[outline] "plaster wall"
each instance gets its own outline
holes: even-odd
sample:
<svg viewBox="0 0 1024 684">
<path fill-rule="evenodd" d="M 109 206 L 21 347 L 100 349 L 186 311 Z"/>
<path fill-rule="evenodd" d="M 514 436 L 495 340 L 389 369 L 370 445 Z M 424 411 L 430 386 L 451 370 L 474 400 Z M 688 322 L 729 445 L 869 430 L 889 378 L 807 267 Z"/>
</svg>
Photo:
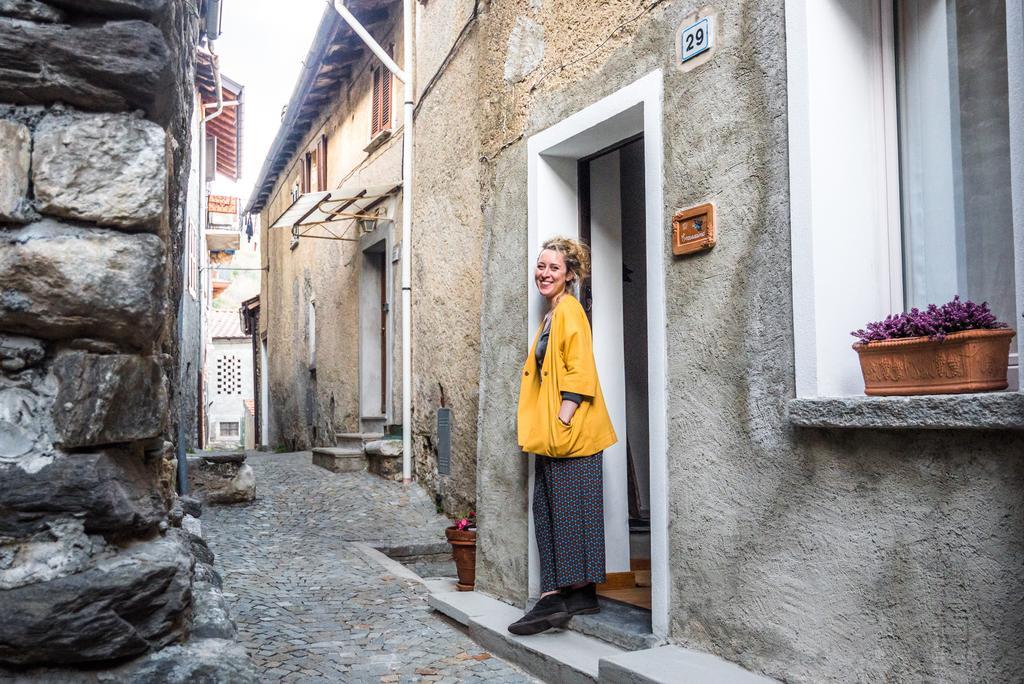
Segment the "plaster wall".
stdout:
<svg viewBox="0 0 1024 684">
<path fill-rule="evenodd" d="M 419 100 L 416 114 L 413 283 L 413 353 L 413 440 L 415 477 L 437 495 L 443 508 L 455 515 L 474 509 L 476 494 L 477 430 L 479 369 L 480 309 L 483 298 L 483 218 L 481 214 L 480 119 L 476 89 L 481 51 L 475 39 L 474 2 L 429 3 L 418 8 L 420 40 L 417 56 L 417 83 L 421 88 L 433 78 L 431 90 Z M 450 475 L 437 473 L 437 410 L 443 405 L 452 410 Z M 465 40 L 456 45 L 461 29 L 469 23 Z"/>
<path fill-rule="evenodd" d="M 196 268 L 202 263 L 203 247 L 201 240 L 203 233 L 203 222 L 202 201 L 204 196 L 202 174 L 202 130 L 199 118 L 198 98 L 196 96 L 190 122 L 191 141 L 196 141 L 190 146 L 188 178 L 182 230 L 183 234 L 181 255 L 179 259 L 182 283 L 181 290 L 181 327 L 178 369 L 178 382 L 179 402 L 177 408 L 179 419 L 179 433 L 183 441 L 182 448 L 195 450 L 198 446 L 198 431 L 199 375 L 202 371 L 204 338 L 203 331 L 203 304 L 200 296 L 203 291 L 200 273 L 196 273 L 196 290 L 194 296 L 187 287 L 189 274 L 188 233 L 190 223 L 196 235 Z"/>
<path fill-rule="evenodd" d="M 709 253 L 680 260 L 665 253 L 669 404 L 668 411 L 670 638 L 786 681 L 1005 681 L 1017 679 L 1024 666 L 1019 588 L 1024 577 L 1024 509 L 1021 505 L 1024 439 L 1015 434 L 794 430 L 785 419 L 786 402 L 795 396 L 786 118 L 785 25 L 781 2 L 743 0 L 718 6 L 717 50 L 705 64 L 684 73 L 674 67 L 674 32 L 697 6 L 690 3 L 637 3 L 525 2 L 492 3 L 479 28 L 484 253 L 479 414 L 478 511 L 481 525 L 477 573 L 479 589 L 522 603 L 527 585 L 526 460 L 517 456 L 514 415 L 519 368 L 526 350 L 527 187 L 525 139 L 659 67 L 664 70 L 664 215 L 710 200 L 718 205 L 719 245 Z M 522 49 L 523 33 L 544 44 Z"/>
<path fill-rule="evenodd" d="M 207 416 L 209 441 L 217 445 L 234 446 L 242 446 L 242 433 L 246 420 L 246 413 L 243 402 L 254 399 L 253 374 L 253 354 L 251 338 L 216 338 L 211 341 L 206 363 L 206 376 L 208 380 L 208 405 Z M 231 388 L 239 391 L 225 392 L 218 391 L 218 361 L 226 356 L 240 361 L 241 375 L 241 384 Z M 239 434 L 235 436 L 227 436 L 220 434 L 220 422 L 236 422 L 239 426 Z"/>
<path fill-rule="evenodd" d="M 261 302 L 267 302 L 260 324 L 267 340 L 269 388 L 270 444 L 294 449 L 334 444 L 334 433 L 359 431 L 359 385 L 358 286 L 362 255 L 356 242 L 302 238 L 293 249 L 288 228 L 268 229 L 292 203 L 291 192 L 298 181 L 304 152 L 315 149 L 321 135 L 327 134 L 327 188 L 392 182 L 401 178 L 401 92 L 398 80 L 392 84 L 394 135 L 369 153 L 372 70 L 377 61 L 368 51 L 353 67 L 353 80 L 343 83 L 307 132 L 303 143 L 280 176 L 261 215 L 263 260 L 269 268 L 262 283 Z M 377 36 L 384 46 L 394 42 L 397 61 L 403 61 L 400 27 L 393 18 Z M 312 300 L 316 308 L 316 371 L 309 364 L 308 306 Z M 331 231 L 347 238 L 358 237 L 356 226 L 350 222 L 333 224 Z M 391 368 L 401 368 L 401 342 L 393 336 Z M 401 372 L 394 372 L 392 406 L 400 406 Z M 391 271 L 392 292 L 400 292 L 399 271 L 396 263 Z M 401 224 L 401 193 L 394 198 L 394 222 Z M 400 320 L 400 303 L 397 296 L 391 303 L 391 317 Z M 395 234 L 394 243 L 400 243 L 400 234 Z M 398 410 L 393 422 L 402 420 Z"/>
</svg>

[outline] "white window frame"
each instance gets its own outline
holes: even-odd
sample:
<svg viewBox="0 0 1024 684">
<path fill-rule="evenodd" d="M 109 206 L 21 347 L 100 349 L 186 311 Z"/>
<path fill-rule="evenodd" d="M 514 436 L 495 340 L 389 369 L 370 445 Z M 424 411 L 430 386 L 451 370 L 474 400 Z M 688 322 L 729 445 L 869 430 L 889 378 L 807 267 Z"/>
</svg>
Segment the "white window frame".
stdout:
<svg viewBox="0 0 1024 684">
<path fill-rule="evenodd" d="M 796 388 L 797 397 L 862 395 L 863 382 L 849 332 L 903 308 L 902 235 L 900 221 L 893 6 L 891 0 L 867 0 L 853 4 L 842 0 L 786 0 L 787 60 L 793 304 Z M 1012 182 L 1017 303 L 1018 340 L 1024 331 L 1020 314 L 1024 311 L 1024 135 L 1021 130 L 1024 121 L 1024 60 L 1022 0 L 1007 0 Z M 863 12 L 859 28 L 851 17 L 857 9 Z"/>
</svg>

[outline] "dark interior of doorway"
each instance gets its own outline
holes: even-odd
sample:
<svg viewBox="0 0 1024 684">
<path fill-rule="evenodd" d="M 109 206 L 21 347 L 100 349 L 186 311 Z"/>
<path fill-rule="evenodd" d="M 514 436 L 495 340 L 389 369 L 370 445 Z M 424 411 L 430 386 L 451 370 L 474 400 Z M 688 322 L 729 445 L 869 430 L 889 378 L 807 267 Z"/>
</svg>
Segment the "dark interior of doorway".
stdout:
<svg viewBox="0 0 1024 684">
<path fill-rule="evenodd" d="M 651 610 L 650 521 L 650 494 L 648 376 L 646 233 L 643 136 L 638 135 L 582 159 L 578 163 L 580 234 L 582 241 L 591 245 L 591 162 L 605 155 L 617 152 L 619 159 L 622 248 L 623 354 L 625 365 L 626 444 L 630 535 L 630 572 L 609 573 L 606 583 L 598 587 L 599 594 L 605 598 Z M 589 280 L 583 283 L 581 298 L 589 317 L 593 304 L 593 294 Z"/>
</svg>

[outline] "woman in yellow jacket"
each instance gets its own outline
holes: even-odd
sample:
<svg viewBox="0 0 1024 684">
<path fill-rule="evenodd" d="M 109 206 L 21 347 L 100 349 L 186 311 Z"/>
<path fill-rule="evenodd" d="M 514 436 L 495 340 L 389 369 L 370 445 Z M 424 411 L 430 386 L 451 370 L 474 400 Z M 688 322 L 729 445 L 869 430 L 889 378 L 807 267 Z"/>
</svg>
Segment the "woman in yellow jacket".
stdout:
<svg viewBox="0 0 1024 684">
<path fill-rule="evenodd" d="M 518 408 L 518 440 L 523 452 L 536 454 L 533 506 L 535 534 L 539 552 L 542 596 L 534 608 L 507 629 L 514 634 L 533 634 L 565 625 L 573 615 L 599 612 L 595 584 L 605 581 L 602 451 L 617 441 L 597 377 L 590 324 L 581 304 L 570 292 L 589 274 L 590 260 L 586 245 L 564 237 L 546 240 L 536 263 L 535 284 L 550 305 L 523 367 Z"/>
</svg>

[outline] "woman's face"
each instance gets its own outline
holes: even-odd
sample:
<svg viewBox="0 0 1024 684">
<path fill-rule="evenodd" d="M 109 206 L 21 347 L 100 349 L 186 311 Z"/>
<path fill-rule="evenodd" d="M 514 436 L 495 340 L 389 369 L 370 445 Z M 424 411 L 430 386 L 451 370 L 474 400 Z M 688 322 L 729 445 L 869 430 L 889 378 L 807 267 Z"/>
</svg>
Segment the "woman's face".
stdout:
<svg viewBox="0 0 1024 684">
<path fill-rule="evenodd" d="M 571 281 L 571 275 L 567 272 L 563 255 L 555 250 L 545 249 L 541 253 L 537 261 L 535 273 L 535 282 L 541 295 L 550 300 L 560 294 L 567 287 L 567 277 Z"/>
</svg>

